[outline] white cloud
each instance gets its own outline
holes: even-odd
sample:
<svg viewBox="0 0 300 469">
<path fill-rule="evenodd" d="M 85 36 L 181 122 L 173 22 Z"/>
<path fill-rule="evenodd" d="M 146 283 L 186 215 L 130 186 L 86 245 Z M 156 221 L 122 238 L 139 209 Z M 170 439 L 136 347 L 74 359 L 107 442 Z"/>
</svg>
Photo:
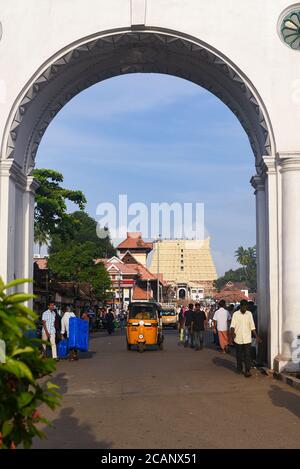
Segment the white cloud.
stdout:
<svg viewBox="0 0 300 469">
<path fill-rule="evenodd" d="M 141 80 L 141 74 L 136 74 L 132 75 L 126 75 L 113 78 L 105 83 L 105 90 L 101 84 L 95 85 L 91 96 L 91 90 L 89 89 L 81 93 L 73 99 L 71 103 L 66 106 L 64 114 L 68 117 L 79 117 L 85 119 L 95 119 L 102 120 L 121 116 L 124 114 L 144 112 L 157 108 L 162 108 L 186 98 L 205 93 L 205 90 L 196 85 L 190 83 L 178 78 L 165 75 L 155 74 L 144 74 Z"/>
<path fill-rule="evenodd" d="M 153 169 L 158 165 L 161 170 L 165 168 L 172 172 L 182 167 L 183 160 L 186 165 L 184 170 L 189 171 L 195 170 L 223 172 L 229 171 L 233 174 L 249 171 L 249 165 L 246 157 L 244 163 L 228 162 L 224 156 L 224 162 L 220 163 L 219 159 L 209 160 L 205 156 L 210 150 L 215 149 L 215 143 L 199 139 L 199 142 L 192 140 L 188 142 L 142 142 L 130 142 L 120 139 L 103 135 L 100 132 L 96 134 L 87 132 L 85 128 L 80 131 L 64 125 L 60 125 L 52 128 L 42 142 L 37 161 L 39 162 L 39 155 L 43 154 L 43 160 L 48 154 L 51 160 L 65 158 L 69 160 L 75 157 L 76 161 L 98 165 L 104 167 L 116 164 L 120 167 L 128 168 L 129 161 L 138 162 L 137 168 Z M 199 155 L 198 159 L 195 155 Z"/>
</svg>

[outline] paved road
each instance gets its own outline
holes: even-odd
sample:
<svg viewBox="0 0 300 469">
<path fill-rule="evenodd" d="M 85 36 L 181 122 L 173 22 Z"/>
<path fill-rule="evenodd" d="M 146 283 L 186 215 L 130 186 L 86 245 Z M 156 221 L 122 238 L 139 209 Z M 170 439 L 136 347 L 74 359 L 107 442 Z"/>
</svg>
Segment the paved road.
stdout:
<svg viewBox="0 0 300 469">
<path fill-rule="evenodd" d="M 90 342 L 90 352 L 78 362 L 60 361 L 53 381 L 60 384 L 64 395 L 62 407 L 53 413 L 47 410 L 44 414 L 54 420 L 54 428 L 47 430 L 47 440 L 35 442 L 34 448 L 218 448 L 300 448 L 300 393 L 292 388 L 256 371 L 250 379 L 234 374 L 235 362 L 233 357 L 222 355 L 211 347 L 199 352 L 177 346 L 177 334 L 171 331 L 166 334 L 165 351 L 150 350 L 142 354 L 126 350 L 124 337 L 117 336 L 109 337 L 102 333 L 95 333 Z"/>
</svg>

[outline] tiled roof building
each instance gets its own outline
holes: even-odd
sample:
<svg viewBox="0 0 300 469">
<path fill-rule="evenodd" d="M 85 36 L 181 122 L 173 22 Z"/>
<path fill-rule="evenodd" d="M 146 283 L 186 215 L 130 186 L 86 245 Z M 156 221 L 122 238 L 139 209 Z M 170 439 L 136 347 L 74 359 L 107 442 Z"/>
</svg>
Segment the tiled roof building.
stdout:
<svg viewBox="0 0 300 469">
<path fill-rule="evenodd" d="M 146 266 L 147 262 L 147 258 L 148 254 L 152 251 L 153 247 L 153 243 L 149 242 L 145 242 L 142 238 L 142 232 L 127 232 L 127 238 L 118 245 L 117 248 L 119 252 L 121 257 L 128 251 L 141 263 Z"/>
</svg>

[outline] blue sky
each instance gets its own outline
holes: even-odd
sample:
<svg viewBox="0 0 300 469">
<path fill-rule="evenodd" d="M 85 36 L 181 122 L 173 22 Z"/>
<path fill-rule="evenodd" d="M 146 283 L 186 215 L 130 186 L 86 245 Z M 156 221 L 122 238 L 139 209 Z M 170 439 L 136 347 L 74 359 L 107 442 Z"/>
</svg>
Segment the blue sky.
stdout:
<svg viewBox="0 0 300 469">
<path fill-rule="evenodd" d="M 205 228 L 211 239 L 212 252 L 219 276 L 230 268 L 235 268 L 234 250 L 241 245 L 247 247 L 255 244 L 255 199 L 249 181 L 254 172 L 254 158 L 246 135 L 239 122 L 230 110 L 215 97 L 198 86 L 185 80 L 165 75 L 147 74 L 133 74 L 113 78 L 102 82 L 82 92 L 66 105 L 49 126 L 40 145 L 37 157 L 37 167 L 52 168 L 63 173 L 65 187 L 80 189 L 85 193 L 88 203 L 86 209 L 96 219 L 96 207 L 101 202 L 117 203 L 119 194 L 128 194 L 128 202 L 145 202 L 148 206 L 152 202 L 203 202 L 205 206 Z"/>
</svg>

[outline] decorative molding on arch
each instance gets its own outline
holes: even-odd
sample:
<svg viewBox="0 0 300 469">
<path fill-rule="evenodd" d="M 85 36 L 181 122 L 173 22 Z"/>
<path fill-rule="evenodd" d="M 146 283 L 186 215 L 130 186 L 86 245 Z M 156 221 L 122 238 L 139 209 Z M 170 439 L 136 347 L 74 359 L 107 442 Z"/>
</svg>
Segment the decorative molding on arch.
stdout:
<svg viewBox="0 0 300 469">
<path fill-rule="evenodd" d="M 11 178 L 19 189 L 24 190 L 26 187 L 27 182 L 27 178 L 24 174 L 21 167 L 12 159 L 5 159 L 0 161 L 0 178 L 3 177 Z"/>
<path fill-rule="evenodd" d="M 265 191 L 265 175 L 256 175 L 252 177 L 250 182 L 252 186 L 255 190 L 255 194 L 260 191 Z"/>
<path fill-rule="evenodd" d="M 63 107 L 69 101 L 77 94 L 96 83 L 108 78 L 119 75 L 138 72 L 152 72 L 169 74 L 181 77 L 198 84 L 211 92 L 222 100 L 232 111 L 240 121 L 247 134 L 255 156 L 259 160 L 264 155 L 272 155 L 272 141 L 271 130 L 266 118 L 265 112 L 244 78 L 228 63 L 222 58 L 211 51 L 205 46 L 188 39 L 167 33 L 151 31 L 126 31 L 95 39 L 77 46 L 52 63 L 32 84 L 21 101 L 14 116 L 9 132 L 6 150 L 6 158 L 14 158 L 20 130 L 30 108 L 45 89 L 66 71 L 73 67 L 81 65 L 86 66 L 83 70 L 86 75 L 79 79 L 75 78 L 56 91 L 42 108 L 32 125 L 32 129 L 27 139 L 23 171 L 28 174 L 34 166 L 35 157 L 41 140 L 50 122 Z M 119 61 L 113 62 L 108 68 L 102 69 L 101 64 L 109 59 L 115 53 L 120 53 Z M 247 105 L 247 110 L 230 92 L 227 86 L 229 82 L 238 95 L 242 96 Z M 201 74 L 202 67 L 207 67 L 208 71 L 215 72 L 216 76 L 207 77 L 205 73 Z M 125 50 L 128 56 L 128 61 L 122 61 L 122 54 Z M 173 59 L 178 55 L 178 62 Z M 180 67 L 180 60 L 185 63 Z M 251 120 L 246 117 L 251 115 Z"/>
</svg>

